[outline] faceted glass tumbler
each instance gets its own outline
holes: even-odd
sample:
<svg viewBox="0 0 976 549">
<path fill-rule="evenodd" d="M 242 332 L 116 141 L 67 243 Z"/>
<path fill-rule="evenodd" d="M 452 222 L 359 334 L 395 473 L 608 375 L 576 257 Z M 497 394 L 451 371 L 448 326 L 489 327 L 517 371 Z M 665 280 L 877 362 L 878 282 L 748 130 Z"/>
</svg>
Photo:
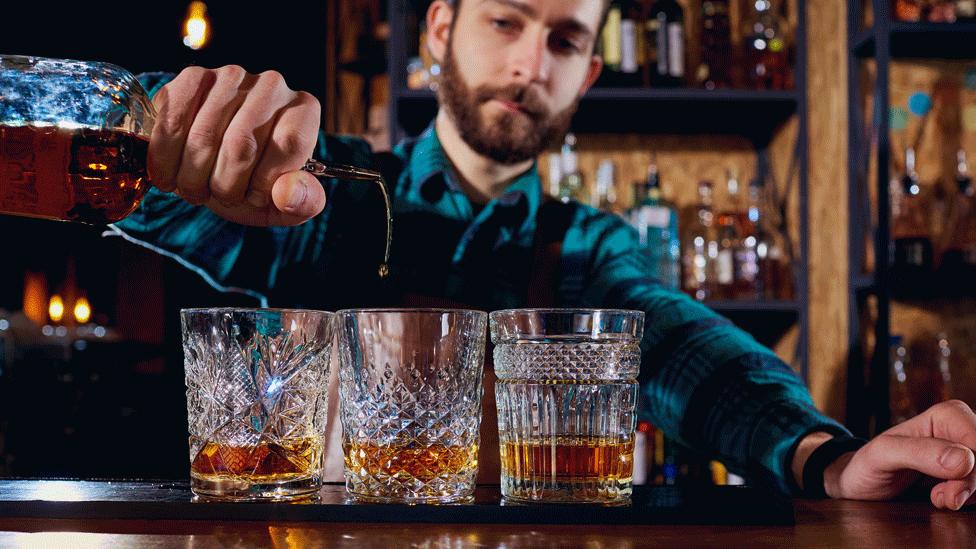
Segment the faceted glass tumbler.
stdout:
<svg viewBox="0 0 976 549">
<path fill-rule="evenodd" d="M 471 501 L 475 487 L 481 413 L 482 383 L 487 317 L 484 312 L 461 310 L 404 309 L 400 310 L 347 310 L 338 312 L 341 411 L 346 489 L 356 499 L 373 502 L 424 503 L 443 503 Z"/>
<path fill-rule="evenodd" d="M 632 486 L 636 418 L 637 380 L 641 356 L 640 350 L 644 313 L 639 311 L 582 309 L 522 309 L 491 312 L 491 335 L 494 346 L 494 367 L 498 380 L 495 387 L 498 416 L 502 495 L 507 501 L 622 504 L 629 502 Z"/>
<path fill-rule="evenodd" d="M 321 488 L 327 407 L 327 384 L 334 337 L 334 314 L 320 311 L 270 309 L 219 309 L 189 309 L 181 311 L 188 412 L 192 492 L 204 498 L 224 500 L 288 500 L 312 495 Z"/>
</svg>

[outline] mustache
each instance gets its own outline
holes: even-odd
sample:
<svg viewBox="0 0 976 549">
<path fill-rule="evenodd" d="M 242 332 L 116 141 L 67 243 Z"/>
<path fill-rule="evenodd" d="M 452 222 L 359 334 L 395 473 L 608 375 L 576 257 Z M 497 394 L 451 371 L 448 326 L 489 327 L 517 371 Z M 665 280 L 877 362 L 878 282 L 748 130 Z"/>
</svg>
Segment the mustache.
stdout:
<svg viewBox="0 0 976 549">
<path fill-rule="evenodd" d="M 478 103 L 483 103 L 493 99 L 497 99 L 517 104 L 527 114 L 533 118 L 542 118 L 547 115 L 548 111 L 537 90 L 530 86 L 515 84 L 507 86 L 497 87 L 482 85 L 475 90 L 475 97 Z"/>
</svg>

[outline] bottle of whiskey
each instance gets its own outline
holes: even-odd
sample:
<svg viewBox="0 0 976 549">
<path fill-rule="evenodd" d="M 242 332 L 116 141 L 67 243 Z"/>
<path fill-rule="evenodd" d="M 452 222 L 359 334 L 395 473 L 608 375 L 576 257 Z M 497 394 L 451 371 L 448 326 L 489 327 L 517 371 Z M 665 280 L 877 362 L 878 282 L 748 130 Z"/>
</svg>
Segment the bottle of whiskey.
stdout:
<svg viewBox="0 0 976 549">
<path fill-rule="evenodd" d="M 595 183 L 592 194 L 590 204 L 596 208 L 606 212 L 612 212 L 615 210 L 616 200 L 614 165 L 611 159 L 605 159 L 600 162 L 597 170 Z"/>
<path fill-rule="evenodd" d="M 736 297 L 735 286 L 736 273 L 737 269 L 736 258 L 739 254 L 742 243 L 742 237 L 740 219 L 738 208 L 739 200 L 739 186 L 738 179 L 734 171 L 730 170 L 727 175 L 727 188 L 728 192 L 726 206 L 717 216 L 718 239 L 718 250 L 716 266 L 716 298 L 731 299 Z"/>
<path fill-rule="evenodd" d="M 760 264 L 760 248 L 768 259 L 770 247 L 776 246 L 763 225 L 765 219 L 762 215 L 762 208 L 763 188 L 756 177 L 750 184 L 748 190 L 748 206 L 744 215 L 740 217 L 741 243 L 737 251 L 735 259 L 736 268 L 734 277 L 735 297 L 739 299 L 759 299 L 764 296 L 763 281 Z"/>
<path fill-rule="evenodd" d="M 941 332 L 937 335 L 938 353 L 938 374 L 936 381 L 935 402 L 941 402 L 955 397 L 956 393 L 954 388 L 950 366 L 950 362 L 951 350 L 946 332 Z"/>
<path fill-rule="evenodd" d="M 568 202 L 571 200 L 580 200 L 583 189 L 583 179 L 578 167 L 578 156 L 576 150 L 576 145 L 577 141 L 574 134 L 568 133 L 565 138 L 561 149 L 560 158 L 560 175 L 559 190 L 557 198 L 563 202 Z"/>
<path fill-rule="evenodd" d="M 628 213 L 629 222 L 637 229 L 642 250 L 650 257 L 654 277 L 661 281 L 666 287 L 677 290 L 680 283 L 680 274 L 681 248 L 678 229 L 678 215 L 675 206 L 663 198 L 660 179 L 656 162 L 652 161 L 649 167 L 646 182 L 635 185 L 635 195 L 634 206 Z"/>
<path fill-rule="evenodd" d="M 702 301 L 715 297 L 716 269 L 719 248 L 714 226 L 712 204 L 713 189 L 711 181 L 701 181 L 698 187 L 699 201 L 696 207 L 696 214 L 686 234 L 682 248 L 683 268 L 683 289 L 697 300 Z"/>
<path fill-rule="evenodd" d="M 621 86 L 640 86 L 642 79 L 642 72 L 645 56 L 642 50 L 643 42 L 640 30 L 643 25 L 643 10 L 641 4 L 636 0 L 623 0 L 621 7 L 622 18 L 620 28 L 620 36 L 621 58 L 620 62 Z"/>
<path fill-rule="evenodd" d="M 707 89 L 732 87 L 732 56 L 729 0 L 702 0 L 701 5 L 701 62 L 696 75 L 699 85 Z"/>
<path fill-rule="evenodd" d="M 655 87 L 678 87 L 684 85 L 685 69 L 685 49 L 684 10 L 676 0 L 656 0 L 651 9 L 648 25 L 648 42 L 654 41 L 655 66 L 651 69 L 651 85 Z"/>
<path fill-rule="evenodd" d="M 892 425 L 896 425 L 916 416 L 916 411 L 912 399 L 908 377 L 910 359 L 907 349 L 903 344 L 901 335 L 892 335 L 890 339 L 890 365 L 889 392 L 890 412 Z"/>
<path fill-rule="evenodd" d="M 904 174 L 900 179 L 891 181 L 891 234 L 893 254 L 891 260 L 892 295 L 900 297 L 908 297 L 920 294 L 931 285 L 930 275 L 933 267 L 933 249 L 925 207 L 919 195 L 921 190 L 915 164 L 916 158 L 914 148 L 907 148 L 906 153 Z"/>
<path fill-rule="evenodd" d="M 958 165 L 956 178 L 957 190 L 948 218 L 945 241 L 939 268 L 939 278 L 943 289 L 954 295 L 964 294 L 972 289 L 972 281 L 976 279 L 976 190 L 968 170 L 965 151 L 960 150 L 957 154 Z"/>
<path fill-rule="evenodd" d="M 787 42 L 787 25 L 783 17 L 773 9 L 772 0 L 756 0 L 750 3 L 752 7 L 746 20 L 747 24 L 742 35 L 745 42 L 743 49 L 747 80 L 749 87 L 757 89 L 767 89 L 782 90 L 792 87 L 789 54 L 789 46 Z"/>
</svg>

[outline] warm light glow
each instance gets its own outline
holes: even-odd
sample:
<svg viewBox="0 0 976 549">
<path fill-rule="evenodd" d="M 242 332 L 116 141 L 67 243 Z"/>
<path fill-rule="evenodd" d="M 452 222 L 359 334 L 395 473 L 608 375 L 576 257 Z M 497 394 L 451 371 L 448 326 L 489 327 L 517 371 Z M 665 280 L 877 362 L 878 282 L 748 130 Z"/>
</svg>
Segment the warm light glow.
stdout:
<svg viewBox="0 0 976 549">
<path fill-rule="evenodd" d="M 206 14 L 207 8 L 205 2 L 195 1 L 190 3 L 187 13 L 187 17 L 184 23 L 184 31 L 183 44 L 192 49 L 197 50 L 202 48 L 207 44 L 210 35 L 209 26 L 209 19 Z"/>
<path fill-rule="evenodd" d="M 47 286 L 46 278 L 43 273 L 33 272 L 27 272 L 25 275 L 24 288 L 23 309 L 26 316 L 38 326 L 44 325 L 47 321 L 47 307 L 48 303 Z"/>
<path fill-rule="evenodd" d="M 89 302 L 85 297 L 81 297 L 76 301 L 73 312 L 75 320 L 80 324 L 85 324 L 90 320 L 91 314 L 91 310 Z"/>
<path fill-rule="evenodd" d="M 64 314 L 64 304 L 62 298 L 56 294 L 50 298 L 48 309 L 48 313 L 51 321 L 57 323 L 61 321 Z"/>
</svg>

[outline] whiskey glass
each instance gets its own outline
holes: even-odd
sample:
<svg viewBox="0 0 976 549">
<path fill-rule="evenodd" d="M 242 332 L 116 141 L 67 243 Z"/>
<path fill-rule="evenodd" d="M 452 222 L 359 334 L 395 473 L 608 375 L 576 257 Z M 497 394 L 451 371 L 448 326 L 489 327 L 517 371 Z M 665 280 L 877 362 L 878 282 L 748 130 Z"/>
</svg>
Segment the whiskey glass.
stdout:
<svg viewBox="0 0 976 549">
<path fill-rule="evenodd" d="M 327 385 L 334 334 L 334 314 L 326 312 L 305 310 L 212 308 L 181 310 L 188 415 L 192 492 L 204 499 L 243 501 L 260 500 L 293 500 L 313 495 L 321 488 L 327 407 Z"/>
<path fill-rule="evenodd" d="M 356 500 L 383 503 L 452 503 L 472 500 L 476 479 L 487 315 L 480 311 L 437 309 L 363 309 L 338 311 L 339 370 L 342 433 L 346 490 Z"/>
<path fill-rule="evenodd" d="M 519 309 L 492 312 L 490 317 L 491 335 L 494 346 L 495 392 L 497 405 L 501 470 L 501 493 L 507 502 L 531 502 L 625 504 L 632 494 L 637 395 L 644 313 L 639 311 L 587 309 Z"/>
</svg>

